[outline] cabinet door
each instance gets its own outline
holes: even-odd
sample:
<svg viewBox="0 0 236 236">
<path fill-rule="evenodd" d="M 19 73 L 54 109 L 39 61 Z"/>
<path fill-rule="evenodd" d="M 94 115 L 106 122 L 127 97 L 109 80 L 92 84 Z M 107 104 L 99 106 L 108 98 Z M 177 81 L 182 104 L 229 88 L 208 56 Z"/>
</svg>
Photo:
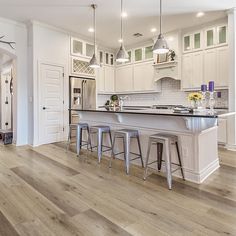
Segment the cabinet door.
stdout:
<svg viewBox="0 0 236 236">
<path fill-rule="evenodd" d="M 116 70 L 115 85 L 117 93 L 118 92 L 123 92 L 132 91 L 133 89 L 133 67 L 131 66 L 120 66 L 122 67 L 118 67 Z"/>
<path fill-rule="evenodd" d="M 192 72 L 192 64 L 193 66 L 192 59 L 192 55 L 190 54 L 185 54 L 184 56 L 183 54 L 182 61 L 182 88 L 185 89 L 189 89 L 191 88 Z"/>
<path fill-rule="evenodd" d="M 191 35 L 185 35 L 183 38 L 183 51 L 186 52 L 191 50 L 192 49 L 191 40 Z"/>
<path fill-rule="evenodd" d="M 96 70 L 96 77 L 97 91 L 100 92 L 104 92 L 105 90 L 105 81 L 104 76 L 105 78 L 104 73 L 104 67 L 100 67 L 100 68 Z"/>
<path fill-rule="evenodd" d="M 194 88 L 200 88 L 201 84 L 203 84 L 203 52 L 196 52 L 192 54 L 192 72 L 191 87 Z"/>
<path fill-rule="evenodd" d="M 216 43 L 216 41 L 215 28 L 209 28 L 211 29 L 207 29 L 205 32 L 205 43 L 206 45 L 204 46 L 209 47 L 213 47 Z"/>
<path fill-rule="evenodd" d="M 211 50 L 206 50 L 204 54 L 204 82 L 207 83 L 210 81 L 216 81 L 217 77 L 217 56 L 216 49 L 209 49 Z"/>
<path fill-rule="evenodd" d="M 105 82 L 105 92 L 114 92 L 114 81 L 115 75 L 114 77 L 115 70 L 114 72 L 114 67 L 108 66 L 104 66 Z"/>
<path fill-rule="evenodd" d="M 225 119 L 218 119 L 218 142 L 221 143 L 226 143 L 227 141 L 227 120 Z"/>
<path fill-rule="evenodd" d="M 145 63 L 135 64 L 134 67 L 134 90 L 137 91 L 143 91 L 154 90 L 154 70 L 152 62 L 150 63 Z"/>
<path fill-rule="evenodd" d="M 217 75 L 216 86 L 225 87 L 229 86 L 228 85 L 229 71 L 229 58 L 228 60 L 229 55 L 228 51 L 228 47 L 222 47 L 217 49 Z"/>
</svg>

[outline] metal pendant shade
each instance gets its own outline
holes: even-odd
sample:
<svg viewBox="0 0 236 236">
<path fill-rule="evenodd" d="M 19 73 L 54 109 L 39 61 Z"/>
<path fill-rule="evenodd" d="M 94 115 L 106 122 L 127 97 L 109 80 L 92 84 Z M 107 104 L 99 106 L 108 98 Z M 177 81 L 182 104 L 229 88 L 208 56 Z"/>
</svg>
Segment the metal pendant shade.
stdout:
<svg viewBox="0 0 236 236">
<path fill-rule="evenodd" d="M 125 49 L 123 45 L 121 45 L 116 57 L 116 61 L 118 62 L 122 62 L 120 63 L 124 62 L 128 62 L 129 60 L 129 56 Z"/>
<path fill-rule="evenodd" d="M 100 68 L 100 63 L 98 63 L 98 61 L 96 57 L 96 11 L 97 5 L 93 4 L 91 6 L 93 9 L 93 13 L 94 29 L 94 53 L 89 63 L 89 67 L 94 68 Z"/>
<path fill-rule="evenodd" d="M 121 40 L 122 40 L 120 48 L 116 56 L 116 61 L 121 63 L 126 62 L 130 61 L 129 60 L 129 56 L 125 49 L 124 45 L 123 44 L 123 21 L 122 17 L 123 9 L 123 0 L 121 0 Z"/>
<path fill-rule="evenodd" d="M 162 0 L 160 0 L 160 34 L 159 34 L 157 39 L 153 47 L 153 53 L 160 54 L 164 54 L 169 52 L 169 48 L 167 42 L 162 34 Z"/>
</svg>

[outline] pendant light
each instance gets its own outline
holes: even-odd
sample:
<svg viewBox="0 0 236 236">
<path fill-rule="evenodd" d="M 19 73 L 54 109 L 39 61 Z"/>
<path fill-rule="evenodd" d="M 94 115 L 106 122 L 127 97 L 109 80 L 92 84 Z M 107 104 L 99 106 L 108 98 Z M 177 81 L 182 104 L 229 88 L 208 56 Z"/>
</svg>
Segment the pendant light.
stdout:
<svg viewBox="0 0 236 236">
<path fill-rule="evenodd" d="M 123 0 L 121 0 L 121 26 L 120 24 L 121 28 L 120 30 L 121 30 L 120 34 L 121 32 L 121 45 L 119 50 L 116 56 L 116 61 L 119 62 L 123 63 L 124 62 L 128 62 L 129 60 L 129 56 L 124 47 L 123 40 L 124 42 L 123 37 L 123 16 L 122 18 L 123 10 Z"/>
<path fill-rule="evenodd" d="M 100 68 L 100 65 L 97 60 L 96 55 L 96 11 L 97 5 L 93 4 L 91 6 L 93 9 L 93 17 L 94 33 L 94 53 L 89 63 L 89 67 L 94 68 Z"/>
<path fill-rule="evenodd" d="M 159 34 L 157 39 L 153 47 L 153 53 L 159 54 L 163 54 L 168 53 L 169 49 L 167 42 L 162 34 L 162 0 L 160 0 L 160 34 Z"/>
</svg>

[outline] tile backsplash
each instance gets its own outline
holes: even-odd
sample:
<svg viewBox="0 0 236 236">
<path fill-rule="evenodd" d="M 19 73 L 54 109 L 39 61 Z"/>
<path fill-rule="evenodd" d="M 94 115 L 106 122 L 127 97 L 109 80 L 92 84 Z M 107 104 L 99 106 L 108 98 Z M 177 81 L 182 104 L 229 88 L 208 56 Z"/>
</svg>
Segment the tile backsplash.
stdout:
<svg viewBox="0 0 236 236">
<path fill-rule="evenodd" d="M 189 92 L 185 92 L 181 91 L 181 85 L 180 81 L 169 78 L 165 78 L 161 80 L 161 92 L 154 93 L 140 94 L 125 94 L 129 97 L 124 101 L 124 106 L 150 106 L 155 104 L 162 105 L 183 105 L 188 106 L 189 102 L 187 98 Z M 216 106 L 219 107 L 228 107 L 228 90 L 218 90 L 222 93 L 220 98 L 216 98 Z M 98 106 L 102 106 L 104 105 L 106 101 L 110 99 L 110 95 L 98 95 L 98 101 L 97 99 Z M 125 95 L 120 95 L 123 96 Z"/>
</svg>

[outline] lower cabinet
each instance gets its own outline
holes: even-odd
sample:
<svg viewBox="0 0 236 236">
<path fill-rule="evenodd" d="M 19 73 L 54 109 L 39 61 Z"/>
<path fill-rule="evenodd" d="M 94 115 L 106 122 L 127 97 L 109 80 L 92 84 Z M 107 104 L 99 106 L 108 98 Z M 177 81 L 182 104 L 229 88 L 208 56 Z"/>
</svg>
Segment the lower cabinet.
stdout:
<svg viewBox="0 0 236 236">
<path fill-rule="evenodd" d="M 227 120 L 225 119 L 219 119 L 218 122 L 218 142 L 222 144 L 226 144 L 227 142 Z"/>
<path fill-rule="evenodd" d="M 190 90 L 199 89 L 202 83 L 208 84 L 209 81 L 215 81 L 215 88 L 228 88 L 228 76 L 229 78 L 228 69 L 228 46 L 223 46 L 225 47 L 220 47 L 197 52 L 189 53 L 182 55 L 182 90 Z"/>
</svg>

